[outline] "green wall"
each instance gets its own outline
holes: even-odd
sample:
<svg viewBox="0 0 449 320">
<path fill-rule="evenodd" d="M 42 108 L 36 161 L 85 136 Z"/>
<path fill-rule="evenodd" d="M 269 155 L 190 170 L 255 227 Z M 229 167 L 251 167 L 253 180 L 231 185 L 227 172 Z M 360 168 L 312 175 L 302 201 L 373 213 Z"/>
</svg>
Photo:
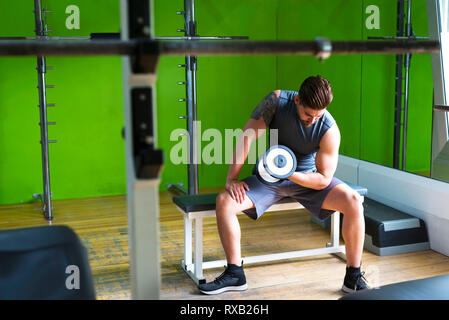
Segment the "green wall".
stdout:
<svg viewBox="0 0 449 320">
<path fill-rule="evenodd" d="M 395 57 L 394 55 L 366 55 L 362 57 L 361 94 L 361 143 L 359 147 L 359 158 L 365 160 L 393 167 L 394 125 Z M 412 172 L 430 171 L 431 139 L 433 83 L 431 69 L 430 55 L 421 55 L 417 54 L 412 56 L 410 71 L 409 100 L 407 140 L 407 161 L 406 170 Z M 374 4 L 379 7 L 381 17 L 379 30 L 370 30 L 363 28 L 363 40 L 371 36 L 391 36 L 396 34 L 396 1 L 384 0 L 369 1 L 364 0 L 363 8 L 370 4 Z M 428 36 L 426 5 L 424 0 L 414 0 L 412 4 L 412 19 L 413 29 L 416 36 Z"/>
<path fill-rule="evenodd" d="M 48 110 L 48 122 L 56 122 L 56 126 L 49 126 L 49 139 L 59 141 L 49 146 L 51 187 L 54 199 L 62 199 L 121 194 L 125 193 L 125 182 L 124 142 L 121 136 L 121 130 L 124 126 L 121 63 L 121 57 L 89 58 L 66 57 L 62 58 L 48 57 L 47 64 L 55 69 L 47 72 L 47 84 L 57 86 L 48 90 L 47 101 L 57 106 Z M 18 203 L 32 201 L 32 193 L 42 193 L 42 179 L 39 118 L 36 63 L 36 58 L 1 58 L 0 66 L 0 203 Z M 53 36 L 84 36 L 94 32 L 118 32 L 120 27 L 118 1 L 102 0 L 93 2 L 89 0 L 48 0 L 43 2 L 45 7 L 53 11 L 47 15 L 47 22 Z M 2 1 L 0 5 L 1 36 L 33 36 L 34 24 L 33 1 L 6 2 Z M 80 7 L 80 30 L 68 30 L 65 25 L 65 7 L 74 3 Z"/>
<path fill-rule="evenodd" d="M 320 74 L 331 80 L 335 98 L 329 109 L 336 119 L 342 134 L 341 154 L 390 166 L 392 162 L 393 139 L 395 59 L 393 55 L 335 56 L 323 62 L 309 56 L 258 56 L 198 57 L 198 115 L 202 129 L 215 128 L 224 135 L 224 130 L 242 128 L 254 108 L 265 95 L 276 88 L 297 90 L 304 77 Z M 121 57 L 67 58 L 48 58 L 48 64 L 56 68 L 47 72 L 48 84 L 56 84 L 56 89 L 49 89 L 48 101 L 58 106 L 48 111 L 50 121 L 56 121 L 58 125 L 49 127 L 50 138 L 59 142 L 50 146 L 50 159 L 53 199 L 62 199 L 124 194 L 126 189 L 124 143 L 121 134 L 123 123 L 123 103 Z M 389 0 L 295 0 L 239 0 L 217 1 L 195 0 L 199 35 L 247 35 L 252 40 L 310 40 L 317 36 L 324 36 L 334 40 L 357 40 L 380 35 L 395 35 L 396 2 Z M 35 58 L 1 58 L 0 64 L 0 204 L 32 201 L 32 194 L 42 190 L 38 97 Z M 158 144 L 165 152 L 167 161 L 162 174 L 161 191 L 169 183 L 187 183 L 187 165 L 175 165 L 169 161 L 170 149 L 179 142 L 168 139 L 173 130 L 186 127 L 186 122 L 177 118 L 185 113 L 185 104 L 177 101 L 185 96 L 185 87 L 176 83 L 184 80 L 184 69 L 176 67 L 184 62 L 184 57 L 162 57 L 159 64 L 157 86 Z M 431 121 L 432 81 L 429 55 L 413 55 L 411 71 L 407 171 L 429 171 Z M 54 11 L 48 15 L 48 23 L 55 36 L 84 36 L 94 32 L 117 32 L 120 27 L 119 1 L 105 0 L 46 0 L 46 7 Z M 34 35 L 32 4 L 21 2 L 0 3 L 0 36 Z M 155 35 L 181 35 L 175 31 L 183 27 L 183 19 L 175 13 L 182 10 L 184 2 L 155 0 Z M 201 165 L 199 169 L 200 187 L 224 185 L 228 164 Z M 416 35 L 428 35 L 425 0 L 414 0 L 413 23 Z M 67 30 L 65 26 L 65 8 L 72 4 L 80 6 L 81 30 Z M 380 30 L 367 30 L 365 26 L 365 7 L 373 3 L 380 7 Z M 245 164 L 240 177 L 250 174 L 251 166 Z M 210 142 L 202 141 L 203 148 Z"/>
<path fill-rule="evenodd" d="M 360 76 L 361 72 L 361 56 L 342 55 L 335 55 L 322 62 L 311 56 L 287 56 L 278 58 L 278 87 L 284 89 L 298 90 L 302 80 L 311 75 L 319 74 L 329 79 L 333 89 L 334 99 L 328 109 L 337 121 L 342 137 L 340 153 L 353 157 L 359 158 L 359 148 L 361 136 L 360 117 L 361 108 L 360 104 L 361 86 Z M 362 1 L 356 0 L 340 0 L 326 1 L 326 5 L 322 5 L 323 1 L 305 1 L 299 2 L 291 0 L 287 1 L 280 1 L 279 14 L 284 19 L 279 19 L 278 30 L 278 40 L 312 40 L 319 35 L 334 40 L 360 40 L 362 33 L 361 22 Z M 318 16 L 320 21 L 326 21 L 326 23 L 317 23 Z"/>
</svg>

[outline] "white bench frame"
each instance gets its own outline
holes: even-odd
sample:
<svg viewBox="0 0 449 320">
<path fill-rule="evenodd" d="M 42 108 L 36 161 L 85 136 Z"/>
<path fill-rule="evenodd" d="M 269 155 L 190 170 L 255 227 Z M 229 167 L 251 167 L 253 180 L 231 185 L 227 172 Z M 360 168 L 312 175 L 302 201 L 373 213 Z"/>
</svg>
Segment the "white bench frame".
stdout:
<svg viewBox="0 0 449 320">
<path fill-rule="evenodd" d="M 192 279 L 197 284 L 204 283 L 203 270 L 213 268 L 222 267 L 227 264 L 227 260 L 219 260 L 203 262 L 203 236 L 202 232 L 203 222 L 203 218 L 212 217 L 216 216 L 215 210 L 196 211 L 187 213 L 178 206 L 175 207 L 184 215 L 184 258 L 181 262 L 183 269 Z M 335 212 L 331 217 L 330 242 L 326 243 L 325 247 L 313 249 L 286 252 L 246 257 L 242 257 L 243 262 L 246 264 L 311 256 L 326 254 L 333 254 L 346 261 L 345 245 L 340 246 L 340 212 Z M 289 201 L 282 201 L 273 205 L 266 210 L 265 212 L 304 209 L 304 206 L 297 202 L 293 202 Z M 365 198 L 361 195 L 361 202 Z M 192 240 L 194 240 L 194 244 L 192 249 Z M 193 224 L 195 227 L 193 231 Z"/>
</svg>

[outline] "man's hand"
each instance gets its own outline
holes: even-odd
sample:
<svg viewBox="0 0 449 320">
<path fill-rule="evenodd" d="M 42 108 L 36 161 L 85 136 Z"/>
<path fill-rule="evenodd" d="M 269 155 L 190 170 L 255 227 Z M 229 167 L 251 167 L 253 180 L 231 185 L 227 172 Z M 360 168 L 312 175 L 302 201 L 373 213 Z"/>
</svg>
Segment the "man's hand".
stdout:
<svg viewBox="0 0 449 320">
<path fill-rule="evenodd" d="M 231 198 L 239 203 L 243 203 L 243 202 L 245 198 L 245 189 L 249 192 L 249 188 L 247 184 L 243 181 L 239 181 L 236 179 L 232 180 L 228 180 L 226 183 L 225 189 L 228 191 L 231 196 Z"/>
</svg>

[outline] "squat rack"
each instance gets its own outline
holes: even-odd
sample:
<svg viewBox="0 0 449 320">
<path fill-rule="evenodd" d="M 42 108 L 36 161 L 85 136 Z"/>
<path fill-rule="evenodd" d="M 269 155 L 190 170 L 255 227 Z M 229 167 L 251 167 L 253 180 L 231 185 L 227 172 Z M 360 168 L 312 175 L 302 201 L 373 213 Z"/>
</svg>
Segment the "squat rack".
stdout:
<svg viewBox="0 0 449 320">
<path fill-rule="evenodd" d="M 56 122 L 48 122 L 48 107 L 55 107 L 55 103 L 47 103 L 47 89 L 55 88 L 55 85 L 48 85 L 46 81 L 46 76 L 47 70 L 53 70 L 55 67 L 47 66 L 46 55 L 37 55 L 37 64 L 38 86 L 39 104 L 38 102 L 40 122 L 39 120 L 40 132 L 41 156 L 42 162 L 43 192 L 33 194 L 33 198 L 42 200 L 42 209 L 47 220 L 52 220 L 53 216 L 52 212 L 53 208 L 51 201 L 52 194 L 51 190 L 50 179 L 49 148 L 49 143 L 57 143 L 57 140 L 50 140 L 48 136 L 48 125 L 56 125 Z M 116 34 L 108 33 L 100 34 L 93 34 L 89 37 L 55 37 L 47 35 L 52 31 L 48 29 L 46 19 L 46 14 L 53 11 L 43 8 L 42 0 L 34 0 L 34 9 L 33 11 L 35 19 L 35 37 L 0 37 L 0 40 L 14 41 L 19 40 L 46 41 L 77 40 L 105 39 L 116 37 Z"/>
<path fill-rule="evenodd" d="M 180 193 L 197 194 L 199 189 L 198 176 L 198 148 L 196 123 L 197 117 L 196 79 L 197 63 L 197 57 L 194 55 L 185 57 L 185 63 L 177 66 L 185 69 L 185 81 L 179 81 L 178 84 L 186 86 L 186 98 L 178 99 L 179 102 L 186 102 L 186 115 L 179 116 L 178 119 L 187 119 L 187 127 L 189 142 L 189 161 L 187 166 L 188 182 L 188 191 L 185 190 L 182 183 L 170 184 L 167 185 L 168 189 L 174 190 Z M 56 122 L 47 122 L 47 108 L 56 106 L 47 102 L 46 93 L 46 89 L 55 87 L 54 85 L 50 86 L 46 84 L 46 71 L 54 68 L 46 65 L 46 57 L 43 55 L 37 57 L 37 63 L 39 102 L 40 112 L 40 124 L 43 186 L 43 192 L 39 194 L 33 194 L 33 198 L 40 198 L 42 202 L 42 206 L 45 218 L 49 220 L 53 220 L 51 198 L 52 196 L 50 182 L 49 147 L 49 143 L 56 143 L 58 140 L 49 140 L 48 135 L 48 125 L 55 125 Z M 35 29 L 36 37 L 0 37 L 0 40 L 17 41 L 15 40 L 50 41 L 79 40 L 115 40 L 120 39 L 120 33 L 93 33 L 89 36 L 69 37 L 57 37 L 48 35 L 49 32 L 46 21 L 46 14 L 52 11 L 43 8 L 41 0 L 34 0 Z M 248 39 L 248 37 L 242 36 L 198 36 L 195 18 L 195 4 L 194 0 L 184 0 L 184 11 L 177 12 L 178 15 L 182 15 L 184 19 L 184 29 L 179 29 L 176 31 L 186 33 L 181 37 L 174 37 L 166 36 L 152 38 L 156 40 L 186 40 L 190 41 L 205 40 L 229 40 Z"/>
<path fill-rule="evenodd" d="M 189 149 L 187 169 L 188 181 L 188 191 L 185 190 L 182 183 L 168 184 L 167 188 L 178 192 L 182 194 L 198 194 L 199 190 L 198 171 L 198 159 L 197 122 L 197 99 L 196 84 L 197 60 L 197 56 L 193 55 L 185 55 L 185 64 L 179 64 L 178 67 L 185 68 L 185 81 L 178 82 L 179 85 L 185 85 L 186 89 L 186 98 L 177 99 L 180 102 L 186 102 L 186 115 L 178 116 L 178 119 L 187 119 L 188 142 Z M 184 19 L 184 29 L 178 29 L 177 32 L 185 32 L 185 37 L 154 37 L 160 40 L 186 40 L 190 41 L 205 40 L 229 40 L 248 39 L 248 37 L 242 36 L 199 36 L 197 33 L 197 23 L 195 19 L 195 0 L 184 0 L 184 11 L 177 12 L 178 15 L 182 15 Z"/>
<path fill-rule="evenodd" d="M 48 139 L 48 125 L 55 125 L 56 123 L 47 121 L 47 107 L 55 106 L 55 104 L 47 104 L 46 93 L 46 88 L 54 88 L 54 86 L 48 86 L 46 83 L 46 73 L 48 69 L 54 69 L 51 67 L 47 67 L 46 61 L 46 57 L 42 55 L 37 57 L 38 86 L 40 115 L 40 123 L 39 121 L 41 138 L 40 142 L 41 146 L 42 167 L 43 175 L 43 194 L 33 194 L 33 198 L 40 198 L 42 202 L 44 214 L 48 220 L 53 220 L 52 212 L 50 180 L 49 159 L 49 143 L 56 143 L 57 141 Z M 37 40 L 38 39 L 46 38 L 49 32 L 46 21 L 46 13 L 51 12 L 42 8 L 41 0 L 34 0 L 35 30 Z"/>
<path fill-rule="evenodd" d="M 46 78 L 47 70 L 54 70 L 53 66 L 47 66 L 46 55 L 39 55 L 37 58 L 37 64 L 38 86 L 37 86 L 39 98 L 38 108 L 40 109 L 39 114 L 40 137 L 42 166 L 42 172 L 43 192 L 33 194 L 33 198 L 41 200 L 43 213 L 46 219 L 51 221 L 53 217 L 52 211 L 53 207 L 51 200 L 52 195 L 50 181 L 49 146 L 50 143 L 57 143 L 57 140 L 50 140 L 48 136 L 48 125 L 56 125 L 56 122 L 48 122 L 47 115 L 48 107 L 55 107 L 55 103 L 47 103 L 47 96 L 46 98 L 47 89 L 55 88 L 55 85 L 47 85 Z M 56 37 L 47 35 L 52 31 L 48 29 L 46 19 L 46 14 L 53 11 L 43 8 L 42 0 L 34 0 L 34 8 L 33 12 L 35 17 L 35 37 L 0 37 L 0 40 L 6 40 L 13 41 L 17 40 L 46 41 L 77 40 L 89 40 L 120 39 L 120 33 L 93 33 L 88 37 Z"/>
</svg>

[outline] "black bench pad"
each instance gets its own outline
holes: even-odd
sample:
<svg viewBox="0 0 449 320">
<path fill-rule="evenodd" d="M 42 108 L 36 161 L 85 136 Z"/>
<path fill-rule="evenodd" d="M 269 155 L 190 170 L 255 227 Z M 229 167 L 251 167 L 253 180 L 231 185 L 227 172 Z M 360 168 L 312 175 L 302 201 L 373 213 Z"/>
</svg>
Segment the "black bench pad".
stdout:
<svg viewBox="0 0 449 320">
<path fill-rule="evenodd" d="M 195 212 L 200 211 L 215 210 L 216 206 L 216 198 L 219 193 L 210 193 L 206 194 L 190 195 L 185 195 L 177 196 L 173 197 L 173 202 L 180 208 L 185 212 Z M 368 191 L 366 188 L 348 183 L 345 183 L 355 190 L 362 196 L 366 195 Z M 290 202 L 295 202 L 297 201 L 291 198 L 283 199 L 281 203 Z"/>
<path fill-rule="evenodd" d="M 393 284 L 383 286 L 378 289 L 367 290 L 348 294 L 339 299 L 342 300 L 449 300 L 449 274 L 429 278 L 409 281 Z"/>
</svg>

